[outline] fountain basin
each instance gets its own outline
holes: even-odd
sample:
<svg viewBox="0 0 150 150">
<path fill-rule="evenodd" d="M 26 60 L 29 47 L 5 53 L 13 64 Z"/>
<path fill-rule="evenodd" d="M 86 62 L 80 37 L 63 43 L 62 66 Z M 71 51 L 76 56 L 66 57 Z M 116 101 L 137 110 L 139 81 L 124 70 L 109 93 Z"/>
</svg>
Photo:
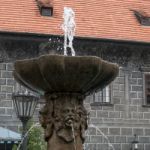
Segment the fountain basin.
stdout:
<svg viewBox="0 0 150 150">
<path fill-rule="evenodd" d="M 86 94 L 102 88 L 108 84 L 117 76 L 118 72 L 118 66 L 115 64 L 107 62 L 98 57 L 92 56 L 74 56 L 76 57 L 57 55 L 44 55 L 37 58 L 24 60 L 20 60 L 15 62 L 15 65 L 14 76 L 16 80 L 28 88 L 29 88 L 35 91 L 40 91 L 46 93 L 55 93 L 59 92 L 63 93 L 77 93 Z"/>
<path fill-rule="evenodd" d="M 45 106 L 41 110 L 39 119 L 41 124 L 44 129 L 45 135 L 45 139 L 48 143 L 47 150 L 83 150 L 83 145 L 85 138 L 84 134 L 87 127 L 88 114 L 83 104 L 84 96 L 107 85 L 117 76 L 118 70 L 118 66 L 114 64 L 105 61 L 98 57 L 90 56 L 77 56 L 73 57 L 69 56 L 53 55 L 44 55 L 37 58 L 17 61 L 15 63 L 14 77 L 21 84 L 32 90 L 45 93 Z"/>
</svg>

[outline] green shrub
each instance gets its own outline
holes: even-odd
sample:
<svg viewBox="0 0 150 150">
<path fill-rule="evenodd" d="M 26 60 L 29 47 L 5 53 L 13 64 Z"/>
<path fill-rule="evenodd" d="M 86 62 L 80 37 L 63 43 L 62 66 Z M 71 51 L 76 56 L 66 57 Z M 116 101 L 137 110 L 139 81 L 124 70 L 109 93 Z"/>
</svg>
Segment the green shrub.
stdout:
<svg viewBox="0 0 150 150">
<path fill-rule="evenodd" d="M 44 141 L 43 134 L 43 129 L 40 127 L 35 127 L 29 132 L 28 137 L 28 147 L 27 145 L 28 150 L 46 150 L 46 142 Z"/>
<path fill-rule="evenodd" d="M 27 150 L 44 150 L 48 149 L 46 147 L 46 142 L 44 141 L 43 130 L 41 126 L 40 125 L 38 126 L 34 126 L 34 124 L 32 120 L 30 120 L 27 125 L 27 130 L 29 130 L 33 125 L 34 127 L 29 131 L 28 136 Z M 17 146 L 15 145 L 14 145 L 12 150 L 17 150 Z"/>
</svg>

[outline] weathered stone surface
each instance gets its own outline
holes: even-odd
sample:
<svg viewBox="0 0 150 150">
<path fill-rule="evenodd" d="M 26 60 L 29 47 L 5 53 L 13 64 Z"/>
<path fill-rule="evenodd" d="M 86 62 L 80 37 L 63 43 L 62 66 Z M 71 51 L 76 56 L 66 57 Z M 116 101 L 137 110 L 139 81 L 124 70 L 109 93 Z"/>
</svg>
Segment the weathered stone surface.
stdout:
<svg viewBox="0 0 150 150">
<path fill-rule="evenodd" d="M 12 100 L 2 100 L 0 103 L 2 104 L 0 106 L 3 107 L 12 107 Z"/>
<path fill-rule="evenodd" d="M 150 143 L 150 137 L 141 137 L 143 136 L 139 137 L 139 142 L 142 143 Z"/>
<path fill-rule="evenodd" d="M 16 61 L 15 66 L 14 75 L 15 79 L 28 88 L 37 91 L 41 91 L 45 93 L 46 104 L 40 112 L 40 122 L 45 131 L 45 139 L 48 144 L 48 150 L 60 150 L 64 149 L 67 150 L 73 150 L 75 149 L 79 150 L 83 150 L 83 146 L 85 135 L 85 131 L 87 128 L 87 117 L 88 115 L 83 105 L 83 102 L 85 95 L 90 93 L 105 86 L 111 82 L 116 76 L 118 72 L 118 66 L 114 64 L 104 61 L 97 57 L 86 56 L 82 57 L 74 57 L 55 55 L 45 55 L 38 58 L 20 61 Z M 89 142 L 95 143 L 100 142 L 102 138 L 99 136 L 94 136 Z M 108 111 L 100 113 L 102 112 L 97 113 L 97 117 L 104 117 L 108 116 Z M 114 142 L 114 137 L 108 137 L 111 142 Z M 8 74 L 4 75 L 9 78 Z M 110 130 L 110 133 L 113 132 L 115 131 Z"/>
<path fill-rule="evenodd" d="M 5 108 L 0 108 L 0 114 L 3 114 L 4 115 L 6 111 L 5 112 Z"/>
<path fill-rule="evenodd" d="M 1 78 L 0 81 L 0 85 L 6 85 L 6 79 L 5 78 Z"/>
<path fill-rule="evenodd" d="M 97 117 L 100 118 L 104 117 L 107 118 L 108 116 L 108 112 L 106 111 L 97 111 Z"/>
<path fill-rule="evenodd" d="M 115 111 L 126 111 L 126 105 L 115 105 Z"/>
<path fill-rule="evenodd" d="M 121 128 L 121 135 L 133 135 L 132 130 L 132 128 Z"/>
<path fill-rule="evenodd" d="M 146 136 L 150 136 L 150 129 L 145 129 L 145 134 Z"/>
<path fill-rule="evenodd" d="M 115 150 L 121 150 L 121 144 L 113 144 Z"/>
<path fill-rule="evenodd" d="M 1 86 L 1 91 L 4 92 L 12 93 L 13 91 L 13 87 L 12 86 L 8 86 L 4 85 L 5 86 Z"/>
<path fill-rule="evenodd" d="M 133 128 L 133 132 L 134 136 L 135 134 L 139 136 L 143 136 L 144 134 L 144 129 L 142 128 Z M 146 131 L 145 130 L 145 132 L 146 132 Z"/>
<path fill-rule="evenodd" d="M 132 78 L 142 78 L 142 73 L 137 71 L 138 72 L 133 72 L 132 74 Z"/>
<path fill-rule="evenodd" d="M 120 133 L 120 128 L 109 128 L 109 134 L 112 135 L 120 135 L 121 131 Z"/>
<path fill-rule="evenodd" d="M 13 71 L 2 71 L 2 78 L 12 78 L 13 77 L 12 72 Z"/>
<path fill-rule="evenodd" d="M 6 66 L 6 70 L 11 71 L 15 70 L 14 69 L 14 67 L 13 63 L 7 63 Z"/>
<path fill-rule="evenodd" d="M 150 144 L 145 144 L 145 150 L 150 150 Z"/>
<path fill-rule="evenodd" d="M 102 88 L 110 83 L 117 76 L 118 72 L 118 66 L 114 64 L 104 61 L 98 57 L 88 56 L 76 56 L 74 57 L 58 55 L 44 55 L 40 57 L 39 58 L 19 61 L 16 61 L 14 75 L 15 79 L 28 88 L 29 88 L 36 91 L 51 92 L 51 93 L 56 92 L 73 92 L 85 94 L 99 89 Z"/>
<path fill-rule="evenodd" d="M 10 85 L 14 86 L 12 85 L 15 85 L 15 83 L 14 79 L 7 79 L 7 83 L 8 87 Z"/>
<path fill-rule="evenodd" d="M 122 144 L 122 150 L 130 150 L 131 148 L 131 144 L 129 143 L 127 144 Z"/>
<path fill-rule="evenodd" d="M 6 70 L 6 64 L 4 63 L 0 63 L 0 70 Z"/>
<path fill-rule="evenodd" d="M 87 113 L 83 105 L 83 100 L 82 96 L 78 94 L 64 93 L 56 93 L 54 94 L 46 94 L 45 99 L 46 97 L 46 104 L 40 112 L 40 122 L 45 131 L 45 139 L 48 143 L 48 150 L 61 150 L 62 148 L 66 150 L 74 150 L 75 145 L 76 149 L 81 150 L 83 149 L 82 144 L 84 142 L 85 138 L 85 131 L 87 128 Z"/>
<path fill-rule="evenodd" d="M 115 142 L 118 143 L 126 143 L 126 138 L 123 134 L 122 136 L 116 136 L 115 138 Z"/>
<path fill-rule="evenodd" d="M 120 118 L 120 112 L 109 112 L 109 118 Z"/>
</svg>

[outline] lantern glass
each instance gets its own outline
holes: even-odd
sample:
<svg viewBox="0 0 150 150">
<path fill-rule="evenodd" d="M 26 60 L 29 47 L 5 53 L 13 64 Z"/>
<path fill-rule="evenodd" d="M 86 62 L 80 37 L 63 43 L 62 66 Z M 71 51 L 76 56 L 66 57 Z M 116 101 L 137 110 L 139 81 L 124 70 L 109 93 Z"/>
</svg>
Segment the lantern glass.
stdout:
<svg viewBox="0 0 150 150">
<path fill-rule="evenodd" d="M 18 93 L 14 93 L 12 96 L 14 107 L 17 115 L 20 120 L 23 121 L 24 119 L 29 120 L 32 116 L 36 107 L 39 97 L 34 95 L 29 94 L 31 93 L 26 94 L 20 93 L 22 94 Z"/>
</svg>

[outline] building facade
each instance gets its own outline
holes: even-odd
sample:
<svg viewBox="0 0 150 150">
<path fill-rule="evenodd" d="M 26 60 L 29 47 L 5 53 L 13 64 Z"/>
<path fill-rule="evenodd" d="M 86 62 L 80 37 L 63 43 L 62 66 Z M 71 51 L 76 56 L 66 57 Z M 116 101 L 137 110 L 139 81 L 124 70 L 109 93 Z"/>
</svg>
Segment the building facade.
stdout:
<svg viewBox="0 0 150 150">
<path fill-rule="evenodd" d="M 0 108 L 0 126 L 8 128 L 18 132 L 22 123 L 17 119 L 12 102 L 12 94 L 15 90 L 15 81 L 13 77 L 14 61 L 20 59 L 31 58 L 50 53 L 62 54 L 63 44 L 63 34 L 59 27 L 60 27 L 62 19 L 63 7 L 68 6 L 73 7 L 76 13 L 77 34 L 74 40 L 74 46 L 77 55 L 89 55 L 101 57 L 106 60 L 119 64 L 119 73 L 116 79 L 107 87 L 88 96 L 85 100 L 85 106 L 89 113 L 89 121 L 88 119 L 89 128 L 86 134 L 85 150 L 104 150 L 108 149 L 117 150 L 126 150 L 131 149 L 131 143 L 135 140 L 133 135 L 136 135 L 139 143 L 139 150 L 150 150 L 150 64 L 150 29 L 144 25 L 140 23 L 132 10 L 145 11 L 144 15 L 149 15 L 150 2 L 144 1 L 146 2 L 138 1 L 132 2 L 128 0 L 124 2 L 120 1 L 114 2 L 108 0 L 103 2 L 94 0 L 86 4 L 82 1 L 78 2 L 71 1 L 71 2 L 66 1 L 60 2 L 54 0 L 52 1 L 41 0 L 42 6 L 34 0 L 29 0 L 28 3 L 24 1 L 14 2 L 10 5 L 10 1 L 6 0 L 3 5 L 3 8 L 7 8 L 6 11 L 2 10 L 0 20 L 0 21 L 4 23 L 0 23 Z M 38 112 L 42 104 L 38 104 L 34 116 L 35 121 L 38 121 Z M 44 7 L 53 12 L 45 16 L 45 12 L 41 12 Z M 94 8 L 96 13 L 92 12 Z"/>
</svg>

